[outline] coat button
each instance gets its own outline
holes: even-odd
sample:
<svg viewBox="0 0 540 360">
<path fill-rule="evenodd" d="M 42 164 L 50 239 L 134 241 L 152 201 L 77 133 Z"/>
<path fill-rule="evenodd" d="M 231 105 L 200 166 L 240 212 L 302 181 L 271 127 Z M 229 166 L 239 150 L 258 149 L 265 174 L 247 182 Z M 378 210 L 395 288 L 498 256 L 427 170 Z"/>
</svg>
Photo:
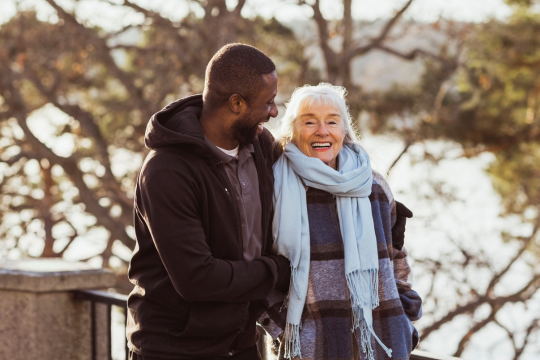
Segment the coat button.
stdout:
<svg viewBox="0 0 540 360">
<path fill-rule="evenodd" d="M 266 326 L 269 325 L 270 321 L 270 320 L 269 318 L 265 318 L 262 323 L 262 325 Z"/>
</svg>

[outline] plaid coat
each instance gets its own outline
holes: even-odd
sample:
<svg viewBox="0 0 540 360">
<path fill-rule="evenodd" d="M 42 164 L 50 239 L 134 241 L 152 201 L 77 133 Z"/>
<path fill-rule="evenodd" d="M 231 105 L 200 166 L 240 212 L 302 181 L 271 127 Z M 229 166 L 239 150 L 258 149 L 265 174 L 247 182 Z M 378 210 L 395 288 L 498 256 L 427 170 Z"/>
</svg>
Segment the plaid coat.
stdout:
<svg viewBox="0 0 540 360">
<path fill-rule="evenodd" d="M 301 321 L 302 327 L 300 333 L 302 359 L 322 360 L 367 359 L 366 354 L 357 347 L 356 335 L 351 332 L 352 323 L 350 301 L 345 277 L 343 248 L 336 205 L 332 194 L 313 188 L 307 188 L 307 204 L 310 227 L 311 257 L 307 297 Z M 370 198 L 377 241 L 379 264 L 379 296 L 380 304 L 373 312 L 373 326 L 377 335 L 387 347 L 392 348 L 392 360 L 406 360 L 418 342 L 418 333 L 411 323 L 421 317 L 421 300 L 416 292 L 411 289 L 411 270 L 407 260 L 407 252 L 405 248 L 399 251 L 392 247 L 391 229 L 396 220 L 395 201 L 387 183 L 382 176 L 375 172 Z M 274 340 L 281 339 L 285 326 L 287 309 L 282 309 L 284 294 L 276 290 L 263 302 L 264 312 L 259 318 L 259 322 Z M 388 356 L 372 336 L 373 357 L 377 360 L 387 360 Z M 274 341 L 275 352 L 283 359 L 283 349 L 280 349 L 280 341 Z"/>
</svg>

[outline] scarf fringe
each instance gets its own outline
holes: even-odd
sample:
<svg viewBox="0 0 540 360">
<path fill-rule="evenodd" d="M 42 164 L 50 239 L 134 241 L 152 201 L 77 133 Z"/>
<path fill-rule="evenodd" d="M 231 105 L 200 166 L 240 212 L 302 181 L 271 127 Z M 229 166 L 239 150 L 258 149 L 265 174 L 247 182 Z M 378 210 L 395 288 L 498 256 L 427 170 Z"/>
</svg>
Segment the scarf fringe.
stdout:
<svg viewBox="0 0 540 360">
<path fill-rule="evenodd" d="M 301 358 L 301 352 L 300 337 L 299 332 L 301 328 L 301 324 L 297 325 L 292 324 L 287 322 L 286 326 L 284 340 L 284 357 L 289 359 L 293 358 L 297 356 Z"/>
<path fill-rule="evenodd" d="M 376 340 L 386 353 L 388 357 L 392 358 L 392 349 L 385 346 L 375 333 L 372 327 L 370 327 L 364 319 L 361 319 L 358 328 L 359 331 L 356 334 L 357 341 L 359 342 L 359 345 L 362 349 L 368 360 L 375 360 L 374 358 L 373 349 L 371 343 L 370 335 L 373 335 Z"/>
<path fill-rule="evenodd" d="M 352 308 L 369 306 L 372 310 L 379 306 L 378 287 L 378 269 L 370 269 L 368 270 L 356 270 L 346 275 L 346 279 L 350 294 Z M 370 299 L 365 297 L 370 295 Z"/>
<path fill-rule="evenodd" d="M 346 275 L 346 278 L 350 294 L 352 312 L 353 332 L 358 328 L 357 337 L 359 339 L 360 345 L 363 351 L 367 356 L 369 360 L 374 360 L 373 351 L 371 344 L 371 334 L 376 340 L 390 358 L 392 357 L 392 350 L 383 344 L 374 331 L 372 324 L 368 324 L 364 316 L 364 307 L 372 310 L 379 306 L 378 287 L 378 269 L 371 269 L 364 271 L 356 270 Z M 365 297 L 370 295 L 370 300 Z"/>
<path fill-rule="evenodd" d="M 353 310 L 353 314 L 355 323 L 355 326 L 358 321 L 359 323 L 353 330 L 353 332 L 356 327 L 358 329 L 357 336 L 357 341 L 360 340 L 359 345 L 369 360 L 374 360 L 373 350 L 371 344 L 370 333 L 367 323 L 363 317 L 359 320 Z M 360 312 L 363 311 L 359 308 Z"/>
</svg>

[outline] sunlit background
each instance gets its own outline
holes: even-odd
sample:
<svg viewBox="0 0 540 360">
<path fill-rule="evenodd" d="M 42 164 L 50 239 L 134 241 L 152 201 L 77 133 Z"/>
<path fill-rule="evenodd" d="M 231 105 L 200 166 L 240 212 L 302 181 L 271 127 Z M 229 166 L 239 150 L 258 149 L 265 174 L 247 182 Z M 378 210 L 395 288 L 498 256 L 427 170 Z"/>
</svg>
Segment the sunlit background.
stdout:
<svg viewBox="0 0 540 360">
<path fill-rule="evenodd" d="M 415 324 L 421 335 L 420 349 L 470 360 L 531 360 L 540 358 L 540 142 L 540 1 L 534 0 L 293 0 L 200 1 L 190 0 L 87 0 L 0 0 L 0 258 L 57 257 L 112 268 L 118 275 L 116 291 L 127 294 L 132 288 L 125 275 L 134 243 L 132 221 L 134 182 L 147 151 L 143 144 L 144 131 L 149 117 L 172 100 L 202 91 L 205 65 L 218 48 L 229 42 L 244 42 L 258 47 L 272 58 L 278 67 L 280 116 L 267 125 L 273 132 L 294 87 L 325 81 L 348 88 L 348 101 L 362 139 L 376 169 L 387 176 L 396 198 L 414 211 L 414 218 L 408 222 L 405 242 L 410 254 L 415 278 L 414 287 L 424 299 L 424 317 Z"/>
</svg>

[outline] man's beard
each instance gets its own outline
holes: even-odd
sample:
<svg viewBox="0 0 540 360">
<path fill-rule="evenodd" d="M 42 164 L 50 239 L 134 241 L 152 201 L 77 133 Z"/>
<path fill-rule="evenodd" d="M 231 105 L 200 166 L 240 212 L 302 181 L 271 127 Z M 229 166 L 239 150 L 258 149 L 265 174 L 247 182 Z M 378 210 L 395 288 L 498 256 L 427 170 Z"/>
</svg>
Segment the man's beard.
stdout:
<svg viewBox="0 0 540 360">
<path fill-rule="evenodd" d="M 231 128 L 231 132 L 234 138 L 241 144 L 249 143 L 253 143 L 256 139 L 259 122 L 254 124 L 254 119 L 249 116 L 249 114 L 245 114 L 244 116 L 236 121 Z"/>
</svg>

